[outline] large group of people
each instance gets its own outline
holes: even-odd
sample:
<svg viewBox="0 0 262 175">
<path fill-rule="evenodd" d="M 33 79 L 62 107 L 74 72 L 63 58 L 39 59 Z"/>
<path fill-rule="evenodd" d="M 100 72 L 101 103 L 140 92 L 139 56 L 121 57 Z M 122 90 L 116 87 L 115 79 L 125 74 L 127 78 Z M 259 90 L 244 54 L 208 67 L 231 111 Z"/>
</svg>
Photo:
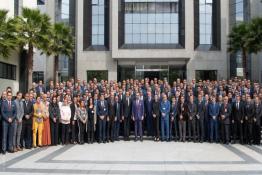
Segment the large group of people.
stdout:
<svg viewBox="0 0 262 175">
<path fill-rule="evenodd" d="M 11 153 L 27 149 L 52 145 L 79 144 L 105 143 L 123 140 L 143 141 L 145 137 L 156 142 L 160 141 L 201 142 L 205 142 L 227 144 L 231 143 L 250 144 L 260 144 L 261 137 L 262 97 L 262 89 L 259 83 L 243 80 L 236 78 L 228 80 L 212 81 L 207 80 L 191 81 L 177 79 L 170 85 L 166 79 L 162 80 L 155 78 L 151 80 L 147 78 L 141 80 L 129 79 L 120 82 L 103 80 L 99 81 L 95 78 L 89 82 L 71 79 L 65 82 L 57 83 L 50 81 L 46 87 L 42 81 L 33 84 L 31 89 L 26 93 L 16 92 L 15 94 L 9 86 L 2 93 L 0 103 L 1 136 L 2 153 L 6 155 L 7 151 Z"/>
</svg>

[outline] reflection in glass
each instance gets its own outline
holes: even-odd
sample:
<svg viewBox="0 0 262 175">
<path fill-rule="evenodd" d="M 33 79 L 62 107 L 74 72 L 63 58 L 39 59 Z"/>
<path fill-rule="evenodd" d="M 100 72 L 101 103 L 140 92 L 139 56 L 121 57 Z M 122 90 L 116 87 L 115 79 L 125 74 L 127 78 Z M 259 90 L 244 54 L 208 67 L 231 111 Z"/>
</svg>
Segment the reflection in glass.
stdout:
<svg viewBox="0 0 262 175">
<path fill-rule="evenodd" d="M 200 40 L 199 44 L 210 45 L 212 44 L 212 10 L 213 0 L 200 0 L 199 3 L 199 25 L 200 31 L 199 29 L 200 35 Z"/>
<path fill-rule="evenodd" d="M 125 0 L 125 43 L 128 44 L 178 44 L 179 26 L 179 14 L 178 16 L 179 8 L 179 0 L 166 0 L 162 1 L 146 0 Z"/>
<path fill-rule="evenodd" d="M 92 0 L 92 45 L 104 45 L 104 32 L 105 28 L 104 24 L 105 16 L 105 7 L 104 0 Z"/>
</svg>

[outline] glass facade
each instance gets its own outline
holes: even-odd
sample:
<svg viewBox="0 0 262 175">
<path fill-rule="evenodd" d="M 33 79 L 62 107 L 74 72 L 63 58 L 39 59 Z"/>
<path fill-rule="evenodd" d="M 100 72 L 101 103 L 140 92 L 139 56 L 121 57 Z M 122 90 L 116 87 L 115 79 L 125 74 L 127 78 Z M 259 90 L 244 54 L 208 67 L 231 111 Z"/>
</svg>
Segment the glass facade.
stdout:
<svg viewBox="0 0 262 175">
<path fill-rule="evenodd" d="M 231 27 L 245 21 L 248 21 L 250 16 L 249 11 L 249 4 L 248 0 L 231 0 L 229 6 L 230 4 L 230 23 Z M 240 50 L 239 52 L 230 55 L 230 73 L 231 77 L 238 76 L 237 73 L 237 69 L 243 67 L 242 62 L 242 54 Z M 251 75 L 251 61 L 250 57 L 251 57 L 249 54 L 247 61 L 247 68 L 248 76 L 250 79 Z"/>
<path fill-rule="evenodd" d="M 118 68 L 118 81 L 120 81 L 133 78 L 133 79 L 137 79 L 142 80 L 140 79 L 148 78 L 151 80 L 155 78 L 162 79 L 162 80 L 166 78 L 170 83 L 176 80 L 177 78 L 184 79 L 186 78 L 186 65 L 180 65 L 182 66 L 176 65 L 176 66 L 165 64 L 167 65 L 148 65 L 138 64 L 136 65 L 119 65 Z"/>
<path fill-rule="evenodd" d="M 199 29 L 199 44 L 206 44 L 211 45 L 212 43 L 212 12 L 213 0 L 200 0 L 199 3 Z"/>
<path fill-rule="evenodd" d="M 127 44 L 179 44 L 179 0 L 125 0 L 124 3 L 125 8 L 124 22 L 125 33 L 124 34 L 124 43 Z"/>
<path fill-rule="evenodd" d="M 217 70 L 196 70 L 195 73 L 196 81 L 203 80 L 208 80 L 212 81 L 217 80 Z"/>
<path fill-rule="evenodd" d="M 69 24 L 69 0 L 62 0 L 61 3 L 61 20 L 65 21 L 67 23 L 68 22 Z"/>
<path fill-rule="evenodd" d="M 37 0 L 37 5 L 45 5 L 45 0 Z"/>
<path fill-rule="evenodd" d="M 44 82 L 44 72 L 42 71 L 34 71 L 33 74 L 33 79 L 32 77 L 33 82 L 39 83 L 37 82 L 42 81 Z"/>
<path fill-rule="evenodd" d="M 0 63 L 0 78 L 14 80 L 16 80 L 16 65 L 9 64 L 1 62 Z"/>
<path fill-rule="evenodd" d="M 73 12 L 74 14 L 73 8 L 74 10 L 74 5 L 73 0 L 57 0 L 56 2 L 57 7 L 56 12 L 56 22 L 62 22 L 68 25 L 74 30 L 74 26 L 71 24 L 73 23 L 72 21 L 74 17 Z M 60 81 L 65 80 L 67 80 L 69 77 L 74 75 L 74 59 L 69 59 L 67 56 L 63 55 L 59 55 L 58 69 L 59 73 L 59 77 Z"/>
<path fill-rule="evenodd" d="M 92 45 L 104 45 L 105 43 L 105 37 L 104 33 L 105 29 L 105 0 L 92 0 Z"/>
<path fill-rule="evenodd" d="M 90 71 L 87 71 L 87 81 L 93 80 L 94 76 L 98 81 L 104 80 L 108 80 L 108 71 L 106 70 L 101 70 L 95 71 L 97 70 L 93 71 L 94 70 Z"/>
<path fill-rule="evenodd" d="M 244 21 L 244 0 L 235 0 L 234 4 L 233 4 L 235 7 L 235 18 L 236 22 L 239 22 Z"/>
</svg>

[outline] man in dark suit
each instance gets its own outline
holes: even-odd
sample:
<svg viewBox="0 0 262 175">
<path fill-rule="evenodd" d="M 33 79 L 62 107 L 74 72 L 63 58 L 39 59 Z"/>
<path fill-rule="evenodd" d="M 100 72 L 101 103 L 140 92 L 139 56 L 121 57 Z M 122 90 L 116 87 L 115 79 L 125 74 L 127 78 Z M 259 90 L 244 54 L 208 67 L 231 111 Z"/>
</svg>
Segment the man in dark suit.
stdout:
<svg viewBox="0 0 262 175">
<path fill-rule="evenodd" d="M 108 116 L 108 104 L 107 102 L 104 98 L 104 94 L 101 94 L 100 101 L 98 101 L 97 108 L 97 114 L 99 118 L 99 143 L 103 142 L 104 144 L 106 141 L 106 119 Z"/>
<path fill-rule="evenodd" d="M 3 102 L 6 101 L 7 96 L 7 92 L 5 91 L 3 91 L 0 99 L 0 130 L 2 133 L 2 121 L 3 119 L 1 109 Z M 0 145 L 2 145 L 2 134 L 0 134 Z M 2 146 L 0 149 L 0 152 L 2 152 Z"/>
<path fill-rule="evenodd" d="M 14 102 L 13 100 L 12 102 L 12 94 L 13 93 L 9 92 L 7 94 L 7 100 L 3 102 L 1 109 L 2 113 L 3 120 L 2 123 L 3 130 L 2 131 L 3 135 L 2 142 L 2 148 L 3 154 L 5 154 L 7 149 L 7 138 L 8 140 L 8 151 L 12 153 L 14 152 L 13 141 L 13 137 L 14 123 L 16 115 L 16 106 Z"/>
<path fill-rule="evenodd" d="M 115 112 L 116 114 L 114 94 L 112 93 L 110 97 L 107 101 L 108 105 L 108 110 L 107 127 L 107 131 L 106 138 L 107 136 L 107 141 L 108 143 L 110 139 L 113 143 L 115 139 Z"/>
<path fill-rule="evenodd" d="M 147 94 L 147 98 L 145 100 L 145 108 L 146 120 L 147 132 L 147 136 L 153 136 L 153 111 L 152 106 L 153 108 L 153 102 L 152 98 L 151 91 L 148 91 Z"/>
<path fill-rule="evenodd" d="M 119 137 L 120 123 L 121 118 L 122 114 L 122 110 L 121 103 L 118 95 L 117 97 L 116 95 L 115 100 L 115 114 L 114 123 L 115 121 L 114 128 L 114 139 L 117 141 L 119 141 Z"/>
<path fill-rule="evenodd" d="M 125 98 L 123 100 L 122 105 L 122 109 L 123 113 L 122 120 L 124 123 L 124 140 L 127 141 L 129 140 L 130 124 L 130 120 L 132 113 L 132 102 L 129 92 L 126 92 Z"/>
<path fill-rule="evenodd" d="M 254 104 L 252 103 L 250 95 L 246 95 L 246 100 L 247 98 L 246 102 L 247 100 L 245 107 L 245 112 L 244 129 L 245 143 L 250 144 L 251 146 L 252 142 L 252 136 L 253 136 L 252 134 L 254 117 L 255 115 L 255 111 Z"/>
<path fill-rule="evenodd" d="M 142 122 L 144 118 L 144 104 L 143 100 L 140 99 L 140 95 L 137 91 L 136 95 L 136 99 L 133 101 L 132 108 L 132 117 L 135 123 L 135 141 L 137 141 L 137 137 L 139 134 L 140 138 L 140 141 L 143 141 L 143 135 L 142 126 Z"/>
<path fill-rule="evenodd" d="M 70 122 L 71 124 L 70 123 L 71 127 L 71 142 L 72 144 L 76 144 L 76 135 L 77 123 L 77 119 L 75 113 L 76 115 L 77 106 L 78 108 L 77 96 L 73 97 L 73 103 L 70 104 L 71 114 Z"/>
<path fill-rule="evenodd" d="M 40 80 L 38 86 L 35 88 L 36 90 L 37 95 L 40 95 L 42 93 L 46 93 L 45 87 L 44 86 L 42 80 Z"/>
<path fill-rule="evenodd" d="M 233 104 L 232 109 L 232 116 L 233 134 L 233 143 L 235 143 L 237 138 L 239 138 L 240 144 L 243 144 L 243 125 L 245 110 L 245 106 L 244 101 L 242 101 L 240 96 L 238 93 L 236 96 L 236 102 Z"/>
<path fill-rule="evenodd" d="M 185 102 L 185 98 L 186 97 L 182 96 L 181 95 L 180 102 L 178 105 L 178 117 L 179 129 L 180 141 L 185 142 L 186 136 L 186 122 L 188 118 L 188 106 Z"/>
<path fill-rule="evenodd" d="M 221 107 L 220 109 L 221 125 L 222 142 L 225 144 L 229 144 L 230 138 L 230 132 L 229 134 L 230 128 L 230 118 L 232 110 L 231 106 L 228 102 L 228 97 L 226 97 L 228 96 L 224 97 L 224 102 Z"/>
<path fill-rule="evenodd" d="M 159 141 L 160 133 L 159 127 L 160 119 L 160 103 L 158 95 L 156 95 L 154 96 L 153 107 L 153 123 L 154 137 L 154 141 Z"/>
<path fill-rule="evenodd" d="M 25 144 L 25 148 L 27 149 L 31 149 L 32 145 L 32 126 L 33 108 L 33 104 L 29 99 L 29 95 L 27 92 L 25 95 L 25 100 L 23 102 L 24 113 L 23 120 L 22 125 L 23 123 L 22 129 L 21 140 L 21 144 L 23 147 L 23 141 Z"/>
<path fill-rule="evenodd" d="M 259 145 L 260 145 L 261 135 L 261 124 L 262 110 L 262 106 L 261 101 L 257 95 L 255 98 L 255 109 L 254 124 L 254 131 L 253 136 L 254 140 L 254 144 Z"/>
<path fill-rule="evenodd" d="M 210 139 L 211 143 L 215 140 L 217 143 L 218 141 L 218 120 L 220 109 L 219 105 L 216 101 L 216 97 L 214 95 L 212 98 L 212 103 L 210 103 L 208 108 L 209 112 L 208 111 L 210 118 Z"/>
<path fill-rule="evenodd" d="M 194 141 L 195 143 L 196 139 L 196 135 L 195 120 L 196 115 L 197 111 L 197 107 L 195 103 L 194 102 L 194 97 L 192 94 L 189 98 L 188 109 L 188 117 L 189 115 L 188 122 L 188 137 L 190 142 L 192 138 Z M 192 137 L 192 132 L 193 134 L 193 139 Z"/>
<path fill-rule="evenodd" d="M 210 95 L 206 94 L 203 100 L 203 102 L 205 107 L 204 111 L 205 109 L 204 122 L 204 127 L 205 131 L 204 138 L 205 141 L 209 141 L 210 139 L 210 122 L 209 109 L 208 109 L 210 101 L 209 100 L 209 96 Z"/>
<path fill-rule="evenodd" d="M 204 124 L 205 112 L 205 106 L 202 95 L 200 93 L 198 96 L 197 106 L 196 123 L 196 131 L 198 138 L 198 140 L 201 144 L 204 140 L 205 132 Z"/>
</svg>

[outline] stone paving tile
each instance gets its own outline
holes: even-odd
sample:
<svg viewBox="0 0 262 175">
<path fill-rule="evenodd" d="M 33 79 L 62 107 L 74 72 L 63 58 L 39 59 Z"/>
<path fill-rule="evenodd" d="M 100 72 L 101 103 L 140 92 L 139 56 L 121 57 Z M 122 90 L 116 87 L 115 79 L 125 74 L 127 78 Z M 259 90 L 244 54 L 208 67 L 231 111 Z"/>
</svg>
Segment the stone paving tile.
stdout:
<svg viewBox="0 0 262 175">
<path fill-rule="evenodd" d="M 171 174 L 180 175 L 228 175 L 253 175 L 262 174 L 262 150 L 260 146 L 227 145 L 211 144 L 206 143 L 202 144 L 166 142 L 162 143 L 157 143 L 147 140 L 142 143 L 138 142 L 124 142 L 122 141 L 108 144 L 76 145 L 61 146 L 35 149 L 14 154 L 0 155 L 0 174 L 40 174 L 38 175 L 47 174 L 111 174 L 131 174 L 138 175 L 142 174 L 155 175 Z"/>
</svg>

